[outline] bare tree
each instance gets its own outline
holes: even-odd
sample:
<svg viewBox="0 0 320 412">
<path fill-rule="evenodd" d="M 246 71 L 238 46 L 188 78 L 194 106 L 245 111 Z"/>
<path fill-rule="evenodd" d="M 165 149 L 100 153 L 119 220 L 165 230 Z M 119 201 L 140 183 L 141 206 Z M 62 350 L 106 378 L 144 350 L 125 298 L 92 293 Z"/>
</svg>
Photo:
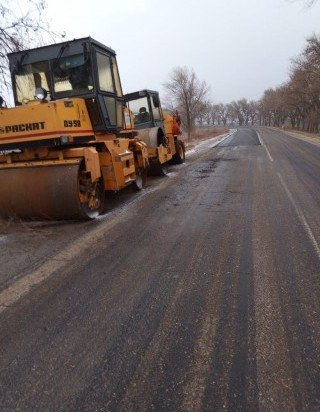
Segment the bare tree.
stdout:
<svg viewBox="0 0 320 412">
<path fill-rule="evenodd" d="M 199 106 L 198 112 L 196 117 L 195 120 L 196 124 L 198 124 L 201 128 L 203 125 L 205 120 L 207 109 L 207 102 L 203 101 Z"/>
<path fill-rule="evenodd" d="M 206 123 L 207 126 L 214 125 L 213 110 L 213 105 L 210 101 L 206 101 L 204 107 L 204 119 Z"/>
<path fill-rule="evenodd" d="M 249 102 L 249 116 L 251 123 L 252 127 L 255 123 L 256 119 L 258 115 L 258 104 L 257 102 L 252 100 L 252 101 Z"/>
<path fill-rule="evenodd" d="M 257 103 L 253 101 L 249 101 L 245 98 L 239 99 L 241 100 L 231 102 L 228 106 L 229 106 L 229 117 L 232 124 L 236 119 L 240 126 L 243 125 L 249 125 L 249 120 L 253 126 L 255 120 L 257 116 Z"/>
<path fill-rule="evenodd" d="M 208 126 L 210 126 L 212 122 L 212 103 L 209 101 L 204 101 L 199 105 L 198 114 L 196 118 L 196 123 L 201 127 L 205 124 Z"/>
<path fill-rule="evenodd" d="M 220 103 L 216 106 L 218 106 L 218 111 L 217 109 L 218 115 L 218 119 L 219 117 L 218 123 L 219 125 L 221 121 L 223 125 L 226 126 L 229 116 L 230 105 L 225 105 L 222 103 Z"/>
<path fill-rule="evenodd" d="M 185 67 L 176 67 L 169 76 L 169 80 L 164 84 L 167 94 L 167 98 L 171 103 L 180 112 L 182 123 L 186 130 L 188 135 L 189 140 L 195 125 L 195 121 L 203 109 L 209 89 L 208 84 L 204 81 L 200 81 L 194 71 L 195 70 Z"/>
<path fill-rule="evenodd" d="M 277 127 L 282 126 L 287 116 L 286 110 L 285 99 L 285 87 L 284 86 L 274 89 L 269 89 L 265 91 L 263 96 L 260 102 L 260 110 L 262 117 L 264 125 L 269 126 L 275 126 Z"/>
<path fill-rule="evenodd" d="M 0 84 L 0 92 L 7 94 L 10 90 L 10 78 L 8 68 L 7 54 L 13 52 L 44 44 L 47 41 L 53 41 L 64 36 L 64 34 L 60 34 L 53 31 L 48 22 L 43 19 L 43 12 L 46 8 L 46 4 L 45 0 L 16 0 L 13 2 L 10 0 L 0 0 L 0 75 L 1 79 Z"/>
<path fill-rule="evenodd" d="M 216 104 L 212 104 L 211 107 L 211 120 L 213 127 L 216 123 L 217 120 L 218 122 L 218 112 L 219 106 Z"/>
<path fill-rule="evenodd" d="M 259 113 L 262 124 L 269 126 L 282 126 L 290 124 L 292 128 L 296 128 L 312 132 L 319 132 L 320 128 L 320 38 L 314 35 L 307 40 L 306 45 L 298 58 L 293 60 L 290 78 L 288 82 L 274 89 L 269 89 L 265 91 L 263 96 L 259 103 Z"/>
<path fill-rule="evenodd" d="M 238 115 L 238 111 L 236 106 L 236 102 L 234 101 L 232 101 L 232 102 L 228 104 L 229 110 L 229 116 L 231 120 L 231 123 L 239 123 Z"/>
<path fill-rule="evenodd" d="M 248 103 L 247 102 L 246 99 L 241 99 L 243 100 L 236 101 L 232 101 L 229 105 L 229 111 L 233 119 L 237 119 L 239 125 L 242 126 L 245 122 L 245 118 L 244 114 L 243 105 Z"/>
</svg>

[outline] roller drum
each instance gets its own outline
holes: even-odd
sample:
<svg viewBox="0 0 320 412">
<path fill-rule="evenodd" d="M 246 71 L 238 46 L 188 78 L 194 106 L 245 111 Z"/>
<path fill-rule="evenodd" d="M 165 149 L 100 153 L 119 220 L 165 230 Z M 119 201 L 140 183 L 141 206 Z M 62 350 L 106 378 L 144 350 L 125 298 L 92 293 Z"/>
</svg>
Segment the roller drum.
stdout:
<svg viewBox="0 0 320 412">
<path fill-rule="evenodd" d="M 0 216 L 7 217 L 27 219 L 77 220 L 92 217 L 87 215 L 80 201 L 79 192 L 79 164 L 74 164 L 70 165 L 59 165 L 36 167 L 30 167 L 7 169 L 0 170 Z"/>
</svg>

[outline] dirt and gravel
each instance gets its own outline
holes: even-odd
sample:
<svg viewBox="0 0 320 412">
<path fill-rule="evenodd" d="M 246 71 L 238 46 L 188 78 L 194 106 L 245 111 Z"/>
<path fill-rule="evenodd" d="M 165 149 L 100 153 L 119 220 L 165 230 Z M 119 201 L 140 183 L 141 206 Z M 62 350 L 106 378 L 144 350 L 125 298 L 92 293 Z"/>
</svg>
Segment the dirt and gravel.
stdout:
<svg viewBox="0 0 320 412">
<path fill-rule="evenodd" d="M 145 192 L 133 195 L 131 191 L 110 199 L 108 211 L 97 221 L 84 223 L 1 223 L 1 286 L 2 311 L 0 315 L 0 410 L 97 410 L 101 411 L 130 410 L 320 410 L 320 305 L 319 301 L 320 283 L 320 150 L 318 146 L 267 128 L 241 128 L 214 147 L 214 141 L 204 142 L 189 152 L 187 163 L 174 169 L 167 178 L 153 180 Z"/>
</svg>

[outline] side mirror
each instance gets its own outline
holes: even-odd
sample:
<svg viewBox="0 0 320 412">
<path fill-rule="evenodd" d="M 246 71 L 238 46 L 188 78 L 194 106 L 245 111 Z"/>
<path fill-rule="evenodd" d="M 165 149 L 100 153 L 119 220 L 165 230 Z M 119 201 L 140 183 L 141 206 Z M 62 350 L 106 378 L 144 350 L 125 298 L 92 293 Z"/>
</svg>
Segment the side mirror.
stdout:
<svg viewBox="0 0 320 412">
<path fill-rule="evenodd" d="M 159 108 L 160 106 L 160 102 L 159 95 L 157 94 L 156 94 L 152 95 L 152 97 L 153 103 L 156 108 Z"/>
</svg>

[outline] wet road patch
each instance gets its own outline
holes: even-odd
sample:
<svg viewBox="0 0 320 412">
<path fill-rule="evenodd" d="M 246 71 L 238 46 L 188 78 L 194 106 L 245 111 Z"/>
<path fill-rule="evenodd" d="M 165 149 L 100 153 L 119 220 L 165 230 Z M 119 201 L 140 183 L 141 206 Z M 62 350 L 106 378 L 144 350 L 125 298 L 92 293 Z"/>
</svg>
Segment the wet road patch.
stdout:
<svg viewBox="0 0 320 412">
<path fill-rule="evenodd" d="M 254 130 L 248 129 L 239 129 L 237 132 L 225 140 L 220 144 L 216 147 L 222 147 L 243 146 L 257 146 L 261 145 L 260 141 L 257 134 Z"/>
</svg>

